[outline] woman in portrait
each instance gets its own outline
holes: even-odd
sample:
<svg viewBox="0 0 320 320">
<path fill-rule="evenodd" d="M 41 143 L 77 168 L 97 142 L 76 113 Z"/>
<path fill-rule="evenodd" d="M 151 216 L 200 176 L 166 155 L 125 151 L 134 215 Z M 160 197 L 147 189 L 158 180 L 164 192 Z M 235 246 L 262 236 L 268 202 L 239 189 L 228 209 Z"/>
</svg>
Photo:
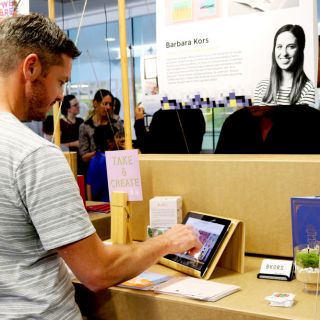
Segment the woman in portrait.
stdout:
<svg viewBox="0 0 320 320">
<path fill-rule="evenodd" d="M 281 27 L 275 34 L 272 55 L 272 65 L 269 79 L 260 81 L 255 90 L 254 95 L 254 105 L 281 105 L 304 104 L 311 106 L 315 106 L 315 88 L 311 81 L 306 75 L 303 69 L 304 63 L 305 34 L 303 28 L 298 25 L 287 24 Z"/>
</svg>

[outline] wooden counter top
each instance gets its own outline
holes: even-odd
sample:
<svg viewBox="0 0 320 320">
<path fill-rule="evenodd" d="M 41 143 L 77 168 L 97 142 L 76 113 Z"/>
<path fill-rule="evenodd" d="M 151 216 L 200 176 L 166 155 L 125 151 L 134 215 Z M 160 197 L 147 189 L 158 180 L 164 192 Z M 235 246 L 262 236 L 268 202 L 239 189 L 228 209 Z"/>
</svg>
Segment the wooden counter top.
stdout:
<svg viewBox="0 0 320 320">
<path fill-rule="evenodd" d="M 113 287 L 98 293 L 92 293 L 80 284 L 76 284 L 77 298 L 84 315 L 91 315 L 96 319 L 139 320 L 143 319 L 154 320 L 170 319 L 179 320 L 193 319 L 198 320 L 254 320 L 258 319 L 307 320 L 315 319 L 316 295 L 304 292 L 304 287 L 302 283 L 296 280 L 290 282 L 284 281 L 257 279 L 262 259 L 253 257 L 245 257 L 245 272 L 241 274 L 222 269 L 215 270 L 213 281 L 238 285 L 242 287 L 240 291 L 215 302 L 204 302 L 161 294 L 155 294 L 149 291 L 142 291 Z M 296 294 L 296 302 L 292 308 L 270 307 L 264 298 L 274 292 L 284 292 Z M 151 271 L 173 275 L 180 275 L 180 273 L 161 265 L 156 265 L 150 268 Z"/>
</svg>

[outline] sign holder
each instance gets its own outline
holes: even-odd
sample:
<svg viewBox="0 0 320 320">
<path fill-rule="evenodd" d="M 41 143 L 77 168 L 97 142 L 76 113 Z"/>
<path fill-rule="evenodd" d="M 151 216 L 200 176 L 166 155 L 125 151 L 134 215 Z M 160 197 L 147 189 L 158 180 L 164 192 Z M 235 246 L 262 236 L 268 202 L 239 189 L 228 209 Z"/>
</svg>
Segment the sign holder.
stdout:
<svg viewBox="0 0 320 320">
<path fill-rule="evenodd" d="M 128 202 L 128 195 L 126 192 L 114 191 L 112 192 L 111 209 L 111 238 L 112 244 L 128 244 L 132 243 L 132 236 L 131 213 L 132 211 L 130 202 Z"/>
</svg>

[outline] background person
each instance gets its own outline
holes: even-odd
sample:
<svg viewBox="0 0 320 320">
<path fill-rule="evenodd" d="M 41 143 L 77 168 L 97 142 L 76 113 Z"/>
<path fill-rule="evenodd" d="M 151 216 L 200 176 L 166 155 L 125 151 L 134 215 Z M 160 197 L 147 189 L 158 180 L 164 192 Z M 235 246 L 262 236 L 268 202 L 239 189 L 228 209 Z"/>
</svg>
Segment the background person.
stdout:
<svg viewBox="0 0 320 320">
<path fill-rule="evenodd" d="M 215 153 L 226 154 L 320 154 L 320 111 L 316 108 L 305 105 L 284 105 L 280 107 L 276 105 L 253 106 L 242 108 L 229 115 L 224 122 L 220 134 Z"/>
<path fill-rule="evenodd" d="M 84 174 L 84 164 L 80 155 L 79 150 L 79 127 L 84 121 L 83 119 L 77 116 L 80 110 L 80 105 L 78 99 L 73 95 L 65 95 L 62 102 L 61 107 L 61 112 L 62 116 L 60 122 L 61 140 L 61 144 L 66 147 L 68 151 L 77 153 L 77 173 L 81 175 Z"/>
<path fill-rule="evenodd" d="M 63 99 L 61 106 L 61 111 L 62 117 L 60 122 L 61 138 L 61 143 L 68 147 L 70 151 L 77 151 L 79 148 L 79 126 L 85 121 L 81 118 L 77 117 L 79 113 L 80 107 L 78 99 L 73 95 L 66 95 Z"/>
<path fill-rule="evenodd" d="M 120 114 L 121 104 L 120 100 L 116 97 L 114 97 L 114 109 L 113 116 L 115 120 L 120 121 L 121 121 L 120 118 Z"/>
<path fill-rule="evenodd" d="M 254 95 L 254 105 L 277 105 L 306 104 L 310 106 L 315 106 L 315 90 L 314 86 L 303 70 L 304 61 L 305 35 L 303 28 L 298 25 L 287 24 L 281 27 L 276 33 L 274 39 L 272 55 L 272 65 L 269 79 L 260 81 L 255 90 Z"/>
<path fill-rule="evenodd" d="M 54 122 L 53 115 L 47 115 L 44 121 L 43 122 L 42 131 L 43 129 L 43 137 L 47 140 L 51 142 L 52 142 L 54 130 Z"/>
<path fill-rule="evenodd" d="M 30 14 L 3 19 L 0 24 L 0 130 L 0 160 L 1 164 L 0 187 L 0 262 L 0 319 L 32 319 L 77 320 L 83 319 L 74 299 L 74 289 L 65 262 L 79 280 L 91 290 L 99 290 L 116 284 L 137 275 L 153 264 L 163 255 L 190 250 L 194 252 L 199 250 L 201 246 L 197 233 L 192 227 L 177 225 L 163 235 L 138 244 L 105 246 L 96 233 L 83 204 L 77 184 L 64 156 L 60 149 L 24 126 L 21 121 L 43 121 L 54 104 L 63 99 L 63 86 L 70 79 L 72 62 L 80 53 L 73 43 L 59 27 L 49 19 L 38 14 Z"/>
<path fill-rule="evenodd" d="M 84 162 L 88 162 L 94 157 L 96 148 L 93 137 L 94 132 L 96 127 L 103 125 L 109 126 L 112 131 L 117 131 L 114 129 L 118 129 L 122 126 L 120 122 L 114 119 L 113 114 L 114 102 L 114 98 L 111 92 L 105 89 L 99 89 L 95 94 L 93 100 L 93 111 L 91 116 L 80 126 L 79 131 L 79 148 L 80 154 Z"/>
<path fill-rule="evenodd" d="M 109 126 L 98 126 L 95 130 L 93 137 L 96 147 L 96 152 L 94 157 L 90 161 L 88 170 L 87 175 L 87 196 L 88 200 L 97 201 L 109 202 L 109 194 L 107 172 L 106 162 L 105 151 L 124 149 L 123 147 L 118 148 L 115 139 L 119 139 L 118 131 L 113 133 Z M 117 143 L 120 145 L 120 142 Z"/>
<path fill-rule="evenodd" d="M 136 147 L 143 153 L 176 154 L 196 154 L 201 152 L 202 148 L 203 137 L 205 133 L 206 127 L 205 120 L 201 109 L 184 109 L 166 110 L 160 109 L 155 112 L 153 116 L 148 131 L 145 126 L 144 121 L 144 109 L 142 105 L 138 105 L 135 110 L 135 120 L 134 127 L 137 139 L 136 143 Z"/>
</svg>

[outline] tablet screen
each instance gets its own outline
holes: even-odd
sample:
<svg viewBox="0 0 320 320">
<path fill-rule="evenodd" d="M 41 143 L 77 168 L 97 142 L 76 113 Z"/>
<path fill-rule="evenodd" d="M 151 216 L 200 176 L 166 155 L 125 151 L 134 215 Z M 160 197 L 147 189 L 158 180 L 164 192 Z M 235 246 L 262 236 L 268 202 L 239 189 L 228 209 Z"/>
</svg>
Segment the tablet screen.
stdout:
<svg viewBox="0 0 320 320">
<path fill-rule="evenodd" d="M 201 275 L 203 275 L 212 259 L 217 251 L 232 221 L 225 219 L 199 213 L 189 212 L 186 216 L 183 222 L 185 224 L 189 224 L 198 230 L 200 236 L 200 240 L 203 245 L 201 249 L 198 253 L 193 256 L 189 255 L 187 252 L 179 254 L 170 254 L 165 256 L 165 258 L 194 269 L 200 271 Z"/>
</svg>

